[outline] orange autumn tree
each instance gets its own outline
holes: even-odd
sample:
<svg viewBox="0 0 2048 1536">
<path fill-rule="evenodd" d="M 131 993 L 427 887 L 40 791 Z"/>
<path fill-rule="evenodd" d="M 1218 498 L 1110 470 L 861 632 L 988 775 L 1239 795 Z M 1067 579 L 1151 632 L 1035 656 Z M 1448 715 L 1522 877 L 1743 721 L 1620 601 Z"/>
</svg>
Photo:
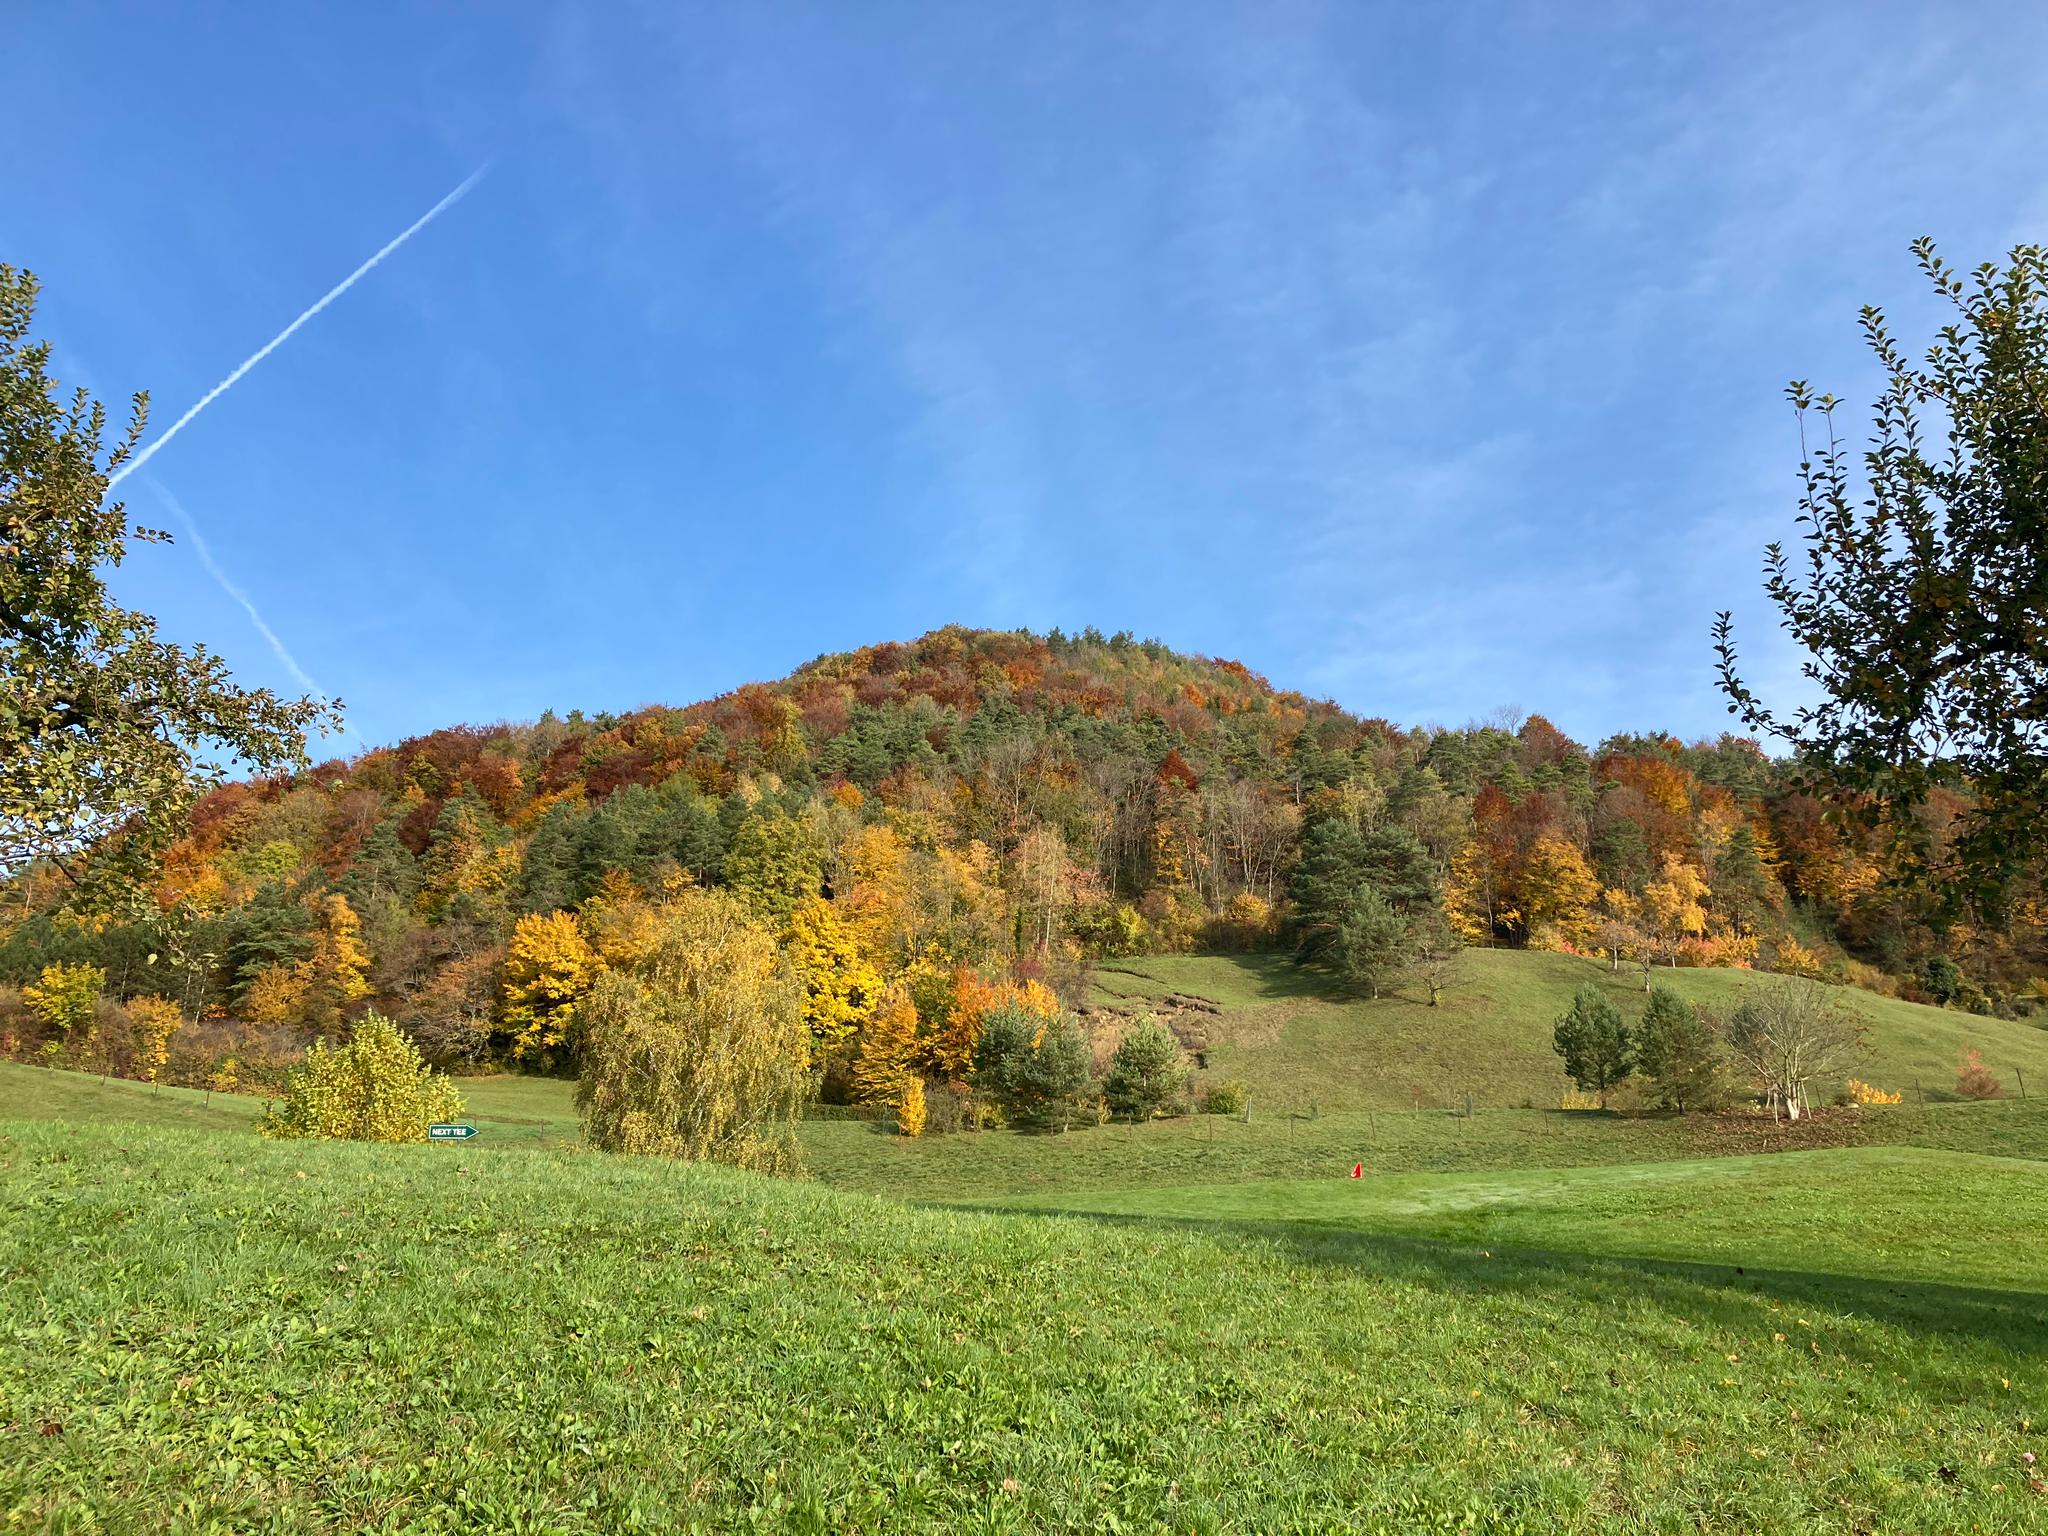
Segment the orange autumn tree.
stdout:
<svg viewBox="0 0 2048 1536">
<path fill-rule="evenodd" d="M 1037 981 L 992 981 L 964 966 L 955 975 L 950 1010 L 937 1033 L 930 1037 L 924 1054 L 934 1072 L 949 1081 L 965 1081 L 986 1019 L 997 1010 L 1013 1005 L 1044 1024 L 1056 1023 L 1063 1015 L 1058 999 L 1051 989 Z"/>
</svg>

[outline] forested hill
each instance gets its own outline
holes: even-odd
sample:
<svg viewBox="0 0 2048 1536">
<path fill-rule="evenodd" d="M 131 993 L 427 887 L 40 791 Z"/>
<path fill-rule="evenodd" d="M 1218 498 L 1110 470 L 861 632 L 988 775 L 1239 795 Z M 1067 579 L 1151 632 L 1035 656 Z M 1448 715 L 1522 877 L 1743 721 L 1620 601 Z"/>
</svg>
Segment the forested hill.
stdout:
<svg viewBox="0 0 2048 1536">
<path fill-rule="evenodd" d="M 2004 935 L 1936 927 L 1888 881 L 1878 844 L 1843 828 L 1748 740 L 1617 736 L 1589 751 L 1540 718 L 1454 730 L 1407 729 L 1277 689 L 1236 662 L 1182 656 L 1152 641 L 951 629 L 815 660 L 783 679 L 680 708 L 445 729 L 279 781 L 230 785 L 203 798 L 164 867 L 152 917 L 125 925 L 65 916 L 54 876 L 25 881 L 0 953 L 6 981 L 29 982 L 53 957 L 101 965 L 113 993 L 161 992 L 188 1010 L 319 1029 L 368 1000 L 397 1016 L 442 1055 L 476 1060 L 531 1045 L 533 975 L 597 963 L 640 911 L 687 884 L 736 888 L 812 970 L 837 972 L 849 1030 L 891 981 L 920 968 L 1059 983 L 1088 955 L 1283 944 L 1353 934 L 1357 893 L 1369 886 L 1397 918 L 1373 964 L 1398 985 L 1403 937 L 1435 922 L 1474 944 L 1532 945 L 1680 964 L 1743 964 L 1825 974 L 1977 1007 L 2027 1008 L 2043 962 L 2038 899 Z"/>
</svg>

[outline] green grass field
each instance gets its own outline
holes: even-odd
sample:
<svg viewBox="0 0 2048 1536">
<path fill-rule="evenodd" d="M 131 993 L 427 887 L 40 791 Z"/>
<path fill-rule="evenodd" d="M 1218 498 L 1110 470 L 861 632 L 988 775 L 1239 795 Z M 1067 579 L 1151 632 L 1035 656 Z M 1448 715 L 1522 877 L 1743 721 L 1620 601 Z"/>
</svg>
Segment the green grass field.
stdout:
<svg viewBox="0 0 2048 1536">
<path fill-rule="evenodd" d="M 1476 1114 L 1407 1108 L 1391 1005 L 1266 996 L 1300 977 L 1260 961 L 1167 960 L 1104 981 L 1214 998 L 1234 1071 L 1255 1082 L 1253 1117 L 906 1141 L 864 1121 L 806 1122 L 807 1184 L 581 1151 L 567 1083 L 509 1077 L 465 1080 L 474 1143 L 394 1147 L 270 1143 L 249 1133 L 261 1103 L 0 1064 L 0 1531 L 862 1531 L 2023 1532 L 2048 1528 L 2048 1103 L 2038 1100 L 1834 1112 L 1796 1130 L 1733 1117 L 1621 1116 L 1513 1108 L 1519 1089 L 1475 1096 Z M 1437 1040 L 1438 1066 L 1508 1038 L 1547 1038 L 1546 1000 L 1570 992 L 1582 963 L 1485 955 L 1511 1017 L 1440 1009 L 1486 1040 Z M 1868 999 L 1875 1061 L 1938 1060 L 1987 1022 Z M 1284 1111 L 1291 1082 L 1329 1111 L 1311 1119 Z M 1679 972 L 1689 988 L 1738 988 L 1750 978 Z"/>
<path fill-rule="evenodd" d="M 1106 961 L 1096 974 L 1097 989 L 1106 1002 L 1137 1006 L 1177 993 L 1205 998 L 1224 1008 L 1209 1024 L 1211 1077 L 1241 1079 L 1274 1108 L 1327 1110 L 1461 1105 L 1468 1092 L 1479 1106 L 1555 1106 L 1568 1085 L 1551 1044 L 1551 1027 L 1581 984 L 1599 984 L 1631 1020 L 1643 1007 L 1640 973 L 1613 975 L 1599 961 L 1548 953 L 1476 949 L 1465 954 L 1462 977 L 1437 1010 L 1404 995 L 1369 1002 L 1331 996 L 1316 976 L 1280 956 L 1175 956 Z M 1951 1096 L 1960 1050 L 1974 1046 L 2012 1095 L 2024 1082 L 2048 1098 L 2048 1029 L 1893 1000 L 1849 988 L 1837 988 L 1840 1003 L 1869 1027 L 1870 1052 L 1858 1062 L 1857 1074 L 1917 1101 L 1922 1089 L 1930 1103 Z M 1727 1008 L 1768 976 L 1736 970 L 1658 970 L 1654 979 L 1702 1005 Z"/>
</svg>

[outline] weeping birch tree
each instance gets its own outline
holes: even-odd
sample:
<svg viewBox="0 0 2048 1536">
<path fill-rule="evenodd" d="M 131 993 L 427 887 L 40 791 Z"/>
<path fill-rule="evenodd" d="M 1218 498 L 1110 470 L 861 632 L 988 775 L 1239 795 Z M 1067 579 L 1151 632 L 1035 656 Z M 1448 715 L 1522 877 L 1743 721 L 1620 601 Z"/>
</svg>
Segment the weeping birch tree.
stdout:
<svg viewBox="0 0 2048 1536">
<path fill-rule="evenodd" d="M 628 970 L 606 971 L 579 1007 L 584 1061 L 576 1098 L 587 1141 L 603 1150 L 718 1161 L 763 1172 L 789 1175 L 802 1169 L 795 1128 L 808 1080 L 809 1043 L 799 986 L 783 964 L 773 935 L 738 897 L 722 891 L 687 891 L 663 912 L 661 930 L 646 958 Z"/>
</svg>

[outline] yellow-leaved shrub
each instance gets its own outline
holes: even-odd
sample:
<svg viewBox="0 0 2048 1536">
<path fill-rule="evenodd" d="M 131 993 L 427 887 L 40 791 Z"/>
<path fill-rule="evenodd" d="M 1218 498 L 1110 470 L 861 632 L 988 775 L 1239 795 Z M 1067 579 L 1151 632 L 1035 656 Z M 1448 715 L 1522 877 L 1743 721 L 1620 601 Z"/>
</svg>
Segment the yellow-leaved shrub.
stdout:
<svg viewBox="0 0 2048 1536">
<path fill-rule="evenodd" d="M 922 1078 L 912 1075 L 904 1079 L 898 1100 L 896 1123 L 900 1134 L 912 1138 L 922 1136 L 927 1124 L 927 1109 L 925 1088 Z"/>
<path fill-rule="evenodd" d="M 409 1142 L 427 1140 L 429 1124 L 452 1119 L 463 1113 L 463 1102 L 452 1080 L 426 1067 L 415 1044 L 388 1019 L 372 1011 L 358 1021 L 348 1042 L 338 1047 L 316 1040 L 301 1066 L 291 1072 L 286 1100 L 269 1108 L 257 1127 L 263 1134 L 277 1138 Z"/>
</svg>

